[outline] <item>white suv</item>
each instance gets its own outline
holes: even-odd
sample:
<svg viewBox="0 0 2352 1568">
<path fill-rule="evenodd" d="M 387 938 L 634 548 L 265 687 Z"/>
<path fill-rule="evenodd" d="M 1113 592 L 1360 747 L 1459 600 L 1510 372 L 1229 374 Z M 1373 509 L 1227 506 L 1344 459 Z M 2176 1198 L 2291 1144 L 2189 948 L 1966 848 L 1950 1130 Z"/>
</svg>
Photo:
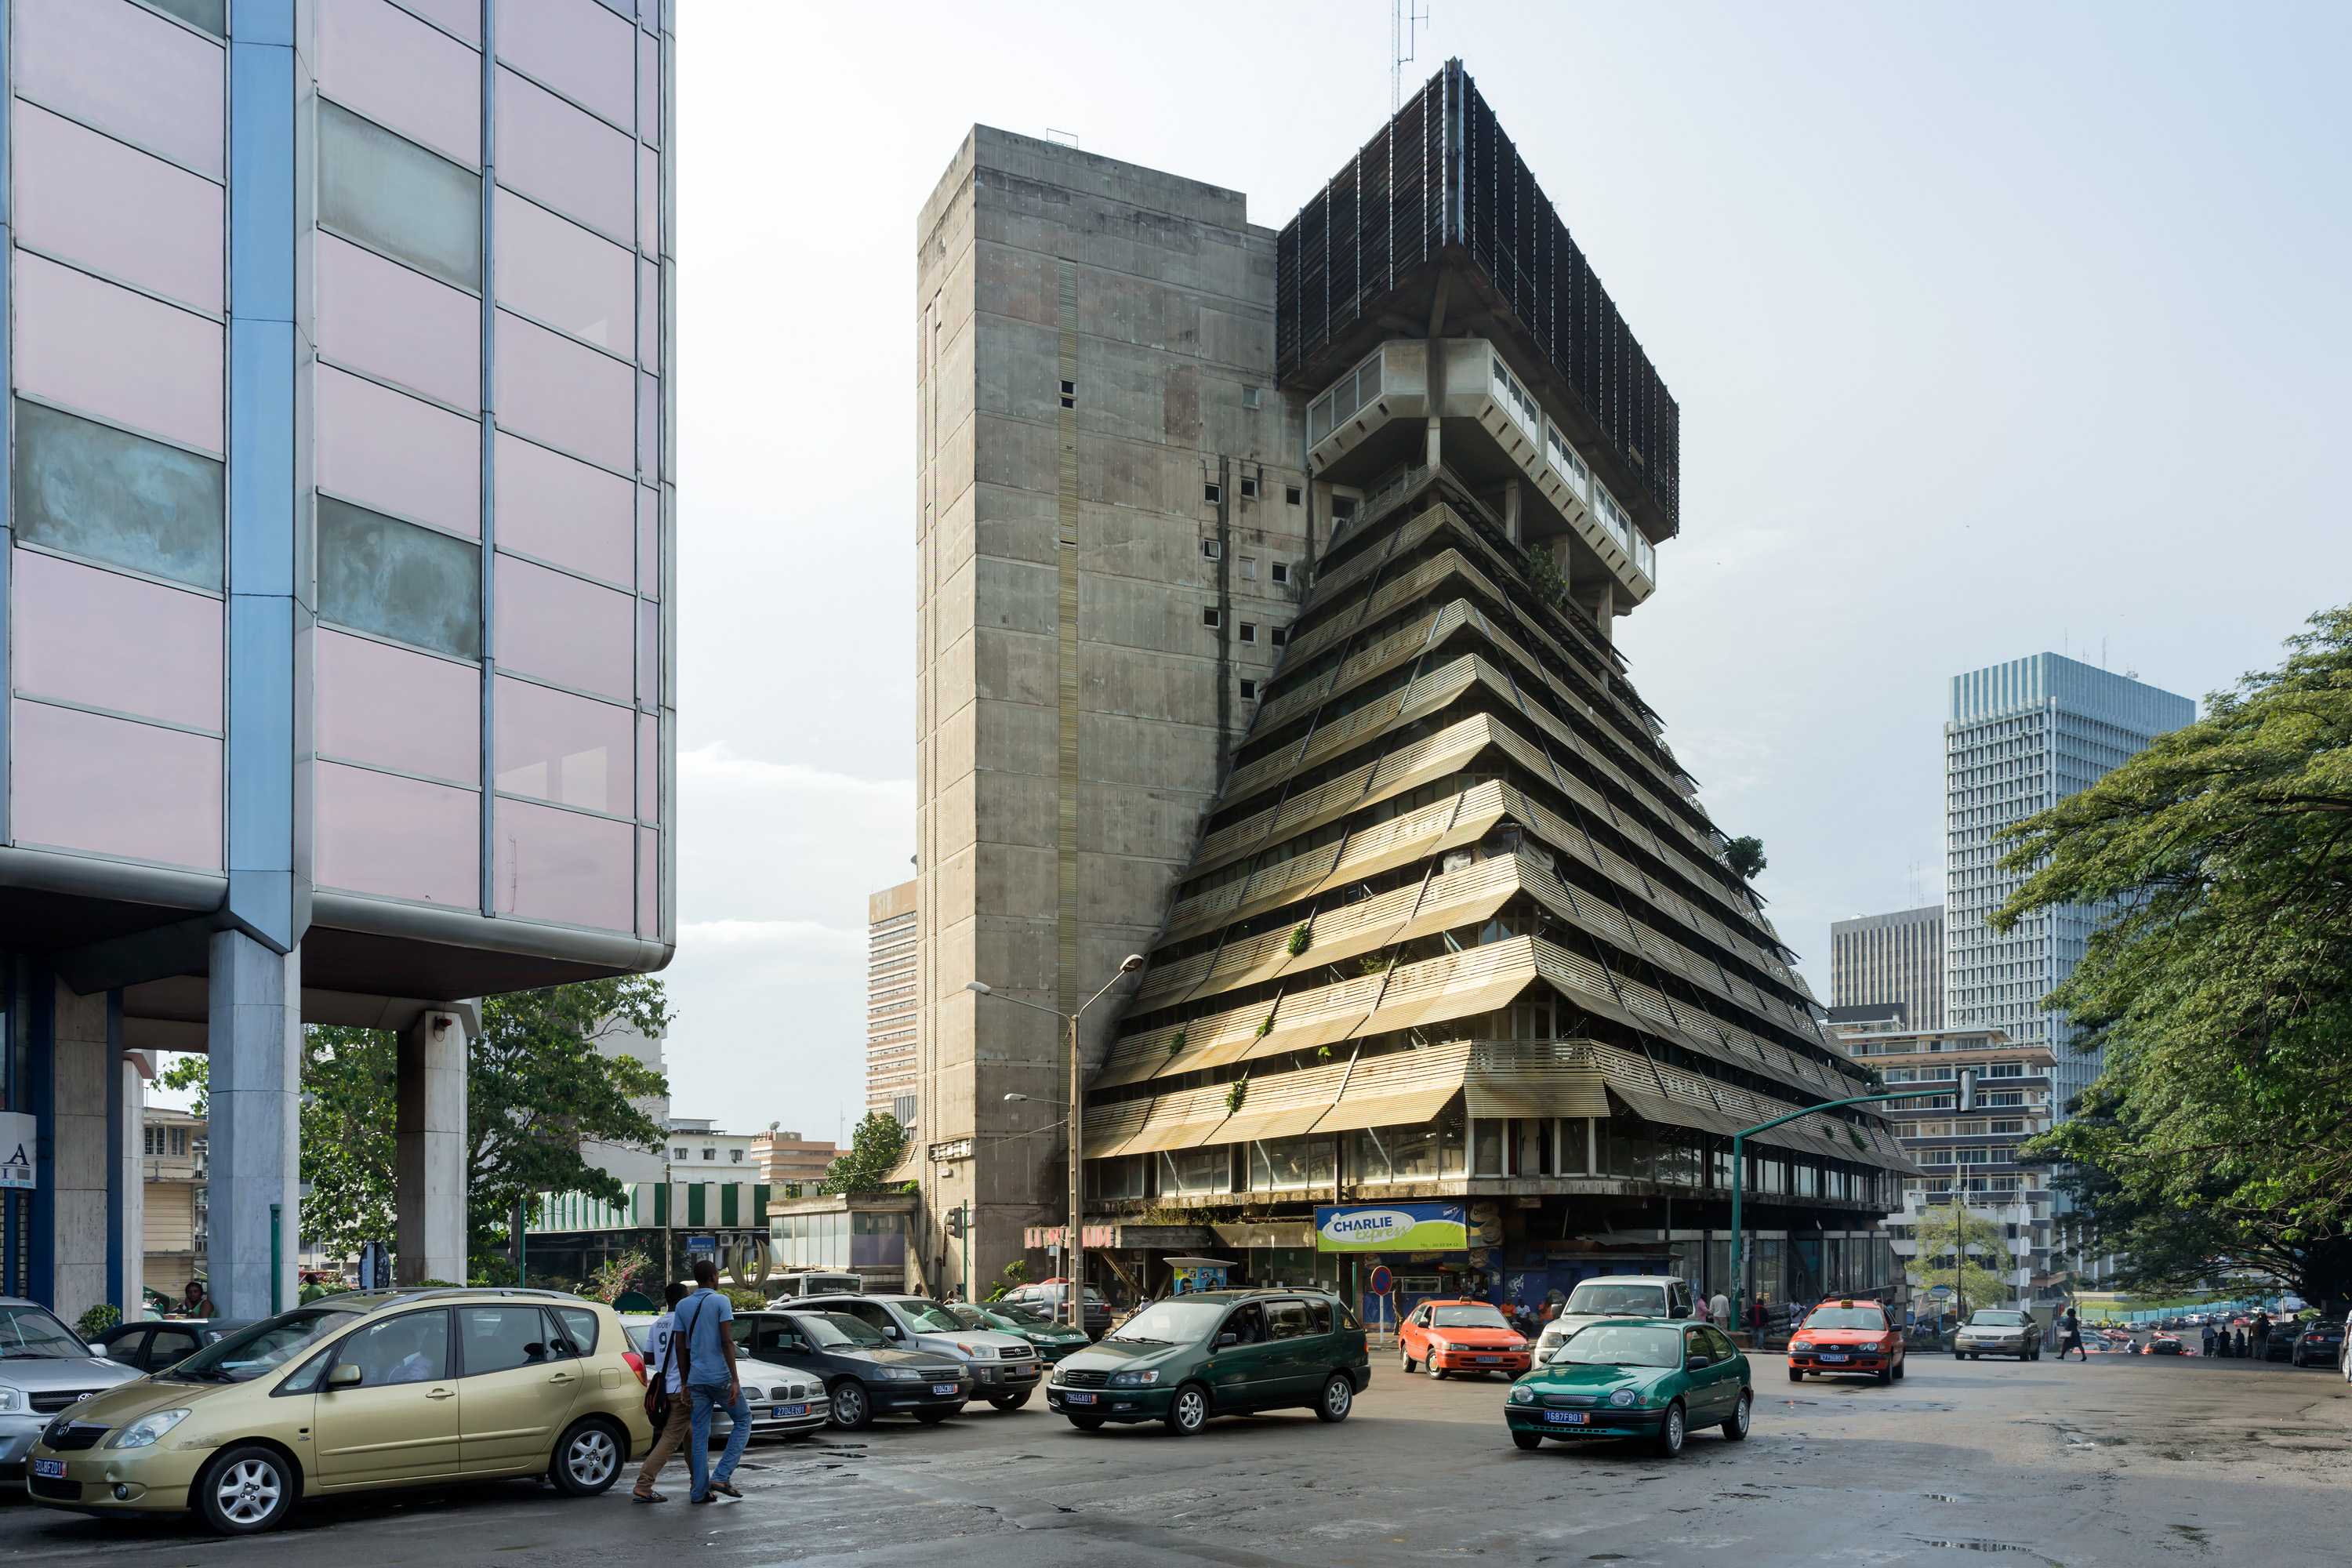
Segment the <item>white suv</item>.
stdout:
<svg viewBox="0 0 2352 1568">
<path fill-rule="evenodd" d="M 1540 1366 L 1571 1334 L 1594 1321 L 1612 1317 L 1687 1319 L 1694 1315 L 1695 1292 L 1689 1282 L 1678 1277 L 1632 1275 L 1595 1276 L 1577 1284 L 1559 1316 L 1543 1327 L 1537 1342 L 1535 1360 Z"/>
<path fill-rule="evenodd" d="M 927 1298 L 906 1295 L 826 1295 L 805 1298 L 791 1304 L 795 1311 L 832 1313 L 855 1318 L 875 1328 L 899 1349 L 918 1349 L 954 1357 L 969 1365 L 972 1380 L 971 1397 L 983 1399 L 1002 1412 L 1024 1405 L 1040 1383 L 1042 1363 L 1033 1344 L 1009 1332 L 967 1328 L 940 1304 Z"/>
</svg>

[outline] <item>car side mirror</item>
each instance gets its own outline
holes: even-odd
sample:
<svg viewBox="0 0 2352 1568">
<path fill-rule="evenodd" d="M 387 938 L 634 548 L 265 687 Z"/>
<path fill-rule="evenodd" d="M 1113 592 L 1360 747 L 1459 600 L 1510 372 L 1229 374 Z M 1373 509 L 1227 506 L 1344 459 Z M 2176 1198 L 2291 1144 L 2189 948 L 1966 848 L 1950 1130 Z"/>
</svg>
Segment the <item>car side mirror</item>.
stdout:
<svg viewBox="0 0 2352 1568">
<path fill-rule="evenodd" d="M 357 1363 L 342 1363 L 336 1365 L 330 1373 L 325 1384 L 331 1389 L 360 1386 L 364 1380 L 363 1371 Z"/>
<path fill-rule="evenodd" d="M 1697 1370 L 1706 1368 L 1714 1364 L 1713 1358 L 1704 1355 L 1695 1355 L 1688 1358 L 1686 1364 L 1688 1370 Z"/>
<path fill-rule="evenodd" d="M 887 1338 L 895 1340 L 902 1337 L 900 1330 L 895 1325 L 886 1325 L 883 1331 Z"/>
<path fill-rule="evenodd" d="M 1216 1342 L 1219 1349 L 1238 1344 L 1239 1337 L 1236 1332 L 1227 1331 L 1219 1333 Z"/>
</svg>

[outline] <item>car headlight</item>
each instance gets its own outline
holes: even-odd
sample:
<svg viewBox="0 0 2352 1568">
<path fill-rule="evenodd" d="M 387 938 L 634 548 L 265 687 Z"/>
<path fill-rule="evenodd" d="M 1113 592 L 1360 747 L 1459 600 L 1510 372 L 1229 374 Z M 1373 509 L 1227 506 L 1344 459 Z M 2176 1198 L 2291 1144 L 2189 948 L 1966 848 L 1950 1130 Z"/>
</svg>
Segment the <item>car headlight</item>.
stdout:
<svg viewBox="0 0 2352 1568">
<path fill-rule="evenodd" d="M 1634 1390 L 1628 1388 L 1621 1388 L 1612 1392 L 1610 1396 L 1611 1405 L 1619 1408 L 1630 1407 L 1638 1403 L 1640 1397 Z"/>
<path fill-rule="evenodd" d="M 152 1446 L 190 1414 L 189 1408 L 178 1408 L 152 1413 L 120 1431 L 107 1445 L 111 1449 L 127 1449 Z"/>
<path fill-rule="evenodd" d="M 1809 1350 L 1814 1348 L 1814 1342 L 1806 1338 L 1800 1337 L 1791 1339 L 1789 1342 L 1789 1348 L 1792 1350 L 1804 1349 Z"/>
<path fill-rule="evenodd" d="M 0 1413 L 16 1412 L 25 1409 L 25 1396 L 21 1390 L 7 1386 L 0 1386 Z"/>
<path fill-rule="evenodd" d="M 922 1375 L 918 1370 L 900 1367 L 884 1367 L 877 1370 L 877 1374 L 881 1379 L 888 1381 L 919 1381 Z"/>
<path fill-rule="evenodd" d="M 1123 1371 L 1113 1373 L 1108 1380 L 1109 1385 L 1118 1387 L 1139 1387 L 1155 1384 L 1160 1381 L 1160 1372 L 1157 1369 Z"/>
<path fill-rule="evenodd" d="M 1523 1384 L 1513 1387 L 1510 1396 L 1511 1400 L 1517 1404 L 1529 1404 L 1534 1402 L 1536 1396 L 1531 1387 Z"/>
</svg>

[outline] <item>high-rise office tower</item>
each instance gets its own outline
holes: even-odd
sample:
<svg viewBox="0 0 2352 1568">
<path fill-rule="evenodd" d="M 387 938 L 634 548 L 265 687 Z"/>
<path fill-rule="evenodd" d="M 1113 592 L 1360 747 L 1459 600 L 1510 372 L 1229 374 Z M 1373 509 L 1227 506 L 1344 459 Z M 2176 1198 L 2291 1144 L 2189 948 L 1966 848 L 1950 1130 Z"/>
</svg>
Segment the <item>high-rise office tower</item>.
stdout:
<svg viewBox="0 0 2352 1568">
<path fill-rule="evenodd" d="M 301 1025 L 337 1022 L 400 1031 L 399 1278 L 465 1277 L 467 997 L 661 966 L 670 954 L 670 541 L 675 476 L 669 8 L 583 0 L 12 0 L 5 6 L 7 452 L 0 891 L 0 1096 L 37 1131 L 37 1179 L 0 1198 L 0 1291 L 39 1296 L 71 1319 L 100 1300 L 139 1312 L 137 1196 L 112 1177 L 138 1125 L 126 1049 L 209 1051 L 210 1289 L 225 1317 L 256 1318 L 291 1300 L 300 1211 L 295 1163 Z"/>
<path fill-rule="evenodd" d="M 868 995 L 866 1049 L 866 1111 L 888 1113 L 908 1127 L 917 1124 L 920 1070 L 917 1043 L 920 1019 L 919 984 L 920 949 L 916 882 L 909 881 L 868 896 Z"/>
<path fill-rule="evenodd" d="M 1836 921 L 1831 927 L 1832 1007 L 1842 1010 L 1900 1004 L 1906 1026 L 1915 1030 L 1940 1030 L 1943 1012 L 1944 910 L 1940 905 Z"/>
<path fill-rule="evenodd" d="M 1139 952 L 1150 963 L 1082 1031 L 1088 1227 L 1105 1274 L 1156 1289 L 1152 1247 L 1199 1247 L 1165 1211 L 1250 1211 L 1218 1237 L 1287 1279 L 1329 1270 L 1297 1242 L 1318 1203 L 1432 1198 L 1465 1205 L 1475 1230 L 1425 1272 L 1505 1270 L 1533 1294 L 1586 1267 L 1573 1237 L 1643 1232 L 1663 1263 L 1722 1279 L 1731 1131 L 1859 1089 L 1616 652 L 1612 627 L 1654 592 L 1657 542 L 1679 531 L 1676 405 L 1459 62 L 1443 70 L 1279 233 L 1250 225 L 1239 195 L 996 132 L 975 132 L 922 218 L 922 845 L 926 1134 L 949 1158 L 919 1162 L 931 1217 L 976 1194 L 982 1278 L 1022 1249 L 1006 1219 L 1052 1226 L 1066 1212 L 1053 1132 L 1070 1099 L 1057 1023 Z M 1831 1111 L 1790 1122 L 1755 1152 L 1748 1224 L 1769 1229 L 1771 1281 L 1860 1287 L 1892 1267 L 1871 1231 L 1905 1163 L 1881 1119 Z M 931 1235 L 920 1268 L 952 1280 L 961 1263 Z M 1649 1184 L 1685 1188 L 1666 1211 Z"/>
<path fill-rule="evenodd" d="M 1945 732 L 1947 807 L 1945 1028 L 1998 1028 L 2021 1044 L 2048 1046 L 2054 1053 L 2056 1114 L 2097 1076 L 2096 1058 L 2069 1049 L 2073 1037 L 2063 1016 L 2042 1007 L 2043 998 L 2072 973 L 2105 909 L 2071 905 L 2033 914 L 2007 934 L 1995 933 L 1986 922 L 2025 879 L 1999 864 L 2011 849 L 1999 832 L 2080 792 L 2148 746 L 2155 737 L 2195 720 L 2195 701 L 2136 679 L 2045 652 L 1952 677 Z"/>
</svg>

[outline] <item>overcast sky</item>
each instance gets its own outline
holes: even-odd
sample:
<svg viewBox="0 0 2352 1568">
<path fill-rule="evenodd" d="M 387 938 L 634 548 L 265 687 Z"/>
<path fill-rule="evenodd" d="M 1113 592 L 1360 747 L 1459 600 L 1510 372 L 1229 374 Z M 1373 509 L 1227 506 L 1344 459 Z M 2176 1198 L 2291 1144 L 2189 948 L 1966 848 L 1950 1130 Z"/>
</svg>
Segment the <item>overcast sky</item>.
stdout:
<svg viewBox="0 0 2352 1568">
<path fill-rule="evenodd" d="M 2352 6 L 1486 5 L 1438 0 L 1408 80 L 1461 56 L 1682 405 L 1685 533 L 1661 550 L 1657 596 L 1618 626 L 1635 679 L 1726 832 L 1762 837 L 1773 915 L 1825 1002 L 1831 920 L 1941 899 L 1940 721 L 1951 673 L 2049 648 L 2199 697 L 2263 664 L 2311 610 L 2352 595 L 2348 122 L 2340 68 L 2352 48 Z M 913 842 L 913 264 L 916 214 L 971 123 L 1074 133 L 1086 149 L 1246 191 L 1253 220 L 1277 228 L 1388 113 L 1390 28 L 1384 4 L 866 5 L 681 0 L 681 929 L 669 1061 L 676 1113 L 830 1135 L 861 1106 L 865 895 L 908 876 Z"/>
</svg>

